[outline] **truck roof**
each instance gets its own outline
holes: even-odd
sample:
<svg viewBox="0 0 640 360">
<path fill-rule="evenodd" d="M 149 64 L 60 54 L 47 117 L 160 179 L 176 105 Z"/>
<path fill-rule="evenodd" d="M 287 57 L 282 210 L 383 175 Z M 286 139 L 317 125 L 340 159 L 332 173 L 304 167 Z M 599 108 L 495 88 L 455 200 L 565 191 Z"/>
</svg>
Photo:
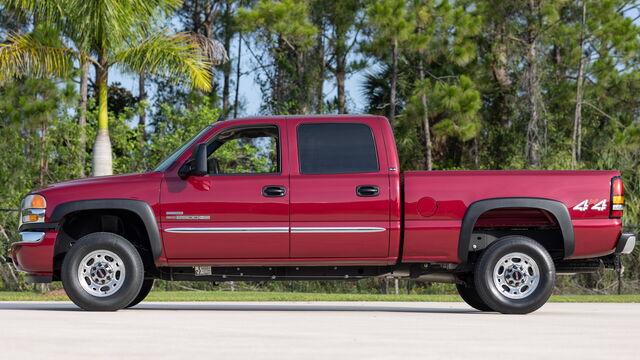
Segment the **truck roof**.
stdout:
<svg viewBox="0 0 640 360">
<path fill-rule="evenodd" d="M 315 119 L 319 121 L 324 120 L 328 120 L 340 118 L 341 119 L 347 118 L 355 120 L 362 119 L 382 119 L 387 120 L 383 116 L 367 114 L 312 114 L 308 115 L 275 115 L 253 116 L 225 120 L 225 122 L 230 122 L 252 120 L 271 120 L 278 119 L 276 120 L 297 119 Z"/>
</svg>

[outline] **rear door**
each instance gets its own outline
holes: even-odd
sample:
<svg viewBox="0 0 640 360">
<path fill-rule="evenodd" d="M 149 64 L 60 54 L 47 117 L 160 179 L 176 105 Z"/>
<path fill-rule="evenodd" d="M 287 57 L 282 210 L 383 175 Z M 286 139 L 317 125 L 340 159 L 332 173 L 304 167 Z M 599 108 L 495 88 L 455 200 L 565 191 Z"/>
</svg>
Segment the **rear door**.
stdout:
<svg viewBox="0 0 640 360">
<path fill-rule="evenodd" d="M 379 259 L 389 255 L 389 230 L 390 200 L 387 161 L 378 120 L 374 118 L 355 121 L 349 118 L 307 119 L 294 117 L 289 119 L 290 159 L 291 166 L 290 187 L 291 234 L 290 257 L 295 258 L 356 258 Z"/>
</svg>

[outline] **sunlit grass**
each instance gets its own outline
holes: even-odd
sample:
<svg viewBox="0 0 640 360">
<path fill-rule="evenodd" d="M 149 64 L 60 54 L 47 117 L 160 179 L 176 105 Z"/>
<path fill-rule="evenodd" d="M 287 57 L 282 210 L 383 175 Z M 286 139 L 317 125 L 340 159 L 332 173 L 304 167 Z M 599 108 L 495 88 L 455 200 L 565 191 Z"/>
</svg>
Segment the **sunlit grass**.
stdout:
<svg viewBox="0 0 640 360">
<path fill-rule="evenodd" d="M 341 294 L 307 293 L 274 292 L 224 291 L 154 291 L 149 294 L 146 300 L 162 302 L 171 301 L 386 301 L 421 302 L 458 302 L 462 301 L 458 295 L 393 295 L 371 294 Z M 550 302 L 596 302 L 608 303 L 612 302 L 633 303 L 640 303 L 640 294 L 635 295 L 560 295 L 552 296 Z M 0 301 L 69 301 L 68 297 L 60 290 L 45 294 L 30 292 L 0 292 Z"/>
</svg>

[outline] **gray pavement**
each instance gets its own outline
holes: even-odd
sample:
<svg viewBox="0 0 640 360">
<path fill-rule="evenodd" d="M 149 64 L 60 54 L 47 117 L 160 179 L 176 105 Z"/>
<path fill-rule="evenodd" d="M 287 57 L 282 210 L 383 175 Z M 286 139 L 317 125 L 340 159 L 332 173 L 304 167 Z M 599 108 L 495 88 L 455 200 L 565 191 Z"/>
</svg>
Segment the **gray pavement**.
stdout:
<svg viewBox="0 0 640 360">
<path fill-rule="evenodd" d="M 132 309 L 108 313 L 95 313 L 80 311 L 71 303 L 51 302 L 0 302 L 0 359 L 7 359 L 247 359 L 560 359 L 640 359 L 640 304 L 551 303 L 530 315 L 504 315 L 474 311 L 462 303 L 330 302 L 209 302 L 143 303 Z"/>
</svg>

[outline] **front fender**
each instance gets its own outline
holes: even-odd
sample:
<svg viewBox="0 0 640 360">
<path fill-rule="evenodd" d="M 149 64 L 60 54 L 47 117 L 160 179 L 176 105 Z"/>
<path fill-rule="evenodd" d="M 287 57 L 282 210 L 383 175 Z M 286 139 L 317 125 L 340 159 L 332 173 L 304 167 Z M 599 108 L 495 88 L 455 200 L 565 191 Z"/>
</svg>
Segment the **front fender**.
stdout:
<svg viewBox="0 0 640 360">
<path fill-rule="evenodd" d="M 98 199 L 94 200 L 81 200 L 62 203 L 56 206 L 52 213 L 50 222 L 59 222 L 66 216 L 72 213 L 89 210 L 128 210 L 138 215 L 144 224 L 146 231 L 148 235 L 154 260 L 158 259 L 162 252 L 162 243 L 158 225 L 152 209 L 149 204 L 141 200 L 125 199 Z"/>
</svg>

